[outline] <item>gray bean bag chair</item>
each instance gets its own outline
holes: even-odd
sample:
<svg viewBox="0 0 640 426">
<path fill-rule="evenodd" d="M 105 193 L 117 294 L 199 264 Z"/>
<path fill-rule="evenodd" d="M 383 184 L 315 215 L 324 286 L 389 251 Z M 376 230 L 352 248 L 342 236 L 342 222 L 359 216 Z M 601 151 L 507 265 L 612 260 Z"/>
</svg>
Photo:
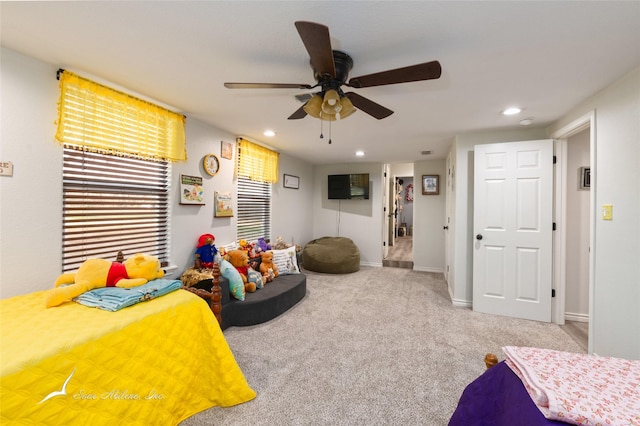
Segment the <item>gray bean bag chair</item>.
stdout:
<svg viewBox="0 0 640 426">
<path fill-rule="evenodd" d="M 302 253 L 302 262 L 303 268 L 311 271 L 336 274 L 351 273 L 359 270 L 360 262 L 360 254 L 358 248 L 351 239 L 344 237 L 324 237 L 310 241 L 305 246 Z"/>
</svg>

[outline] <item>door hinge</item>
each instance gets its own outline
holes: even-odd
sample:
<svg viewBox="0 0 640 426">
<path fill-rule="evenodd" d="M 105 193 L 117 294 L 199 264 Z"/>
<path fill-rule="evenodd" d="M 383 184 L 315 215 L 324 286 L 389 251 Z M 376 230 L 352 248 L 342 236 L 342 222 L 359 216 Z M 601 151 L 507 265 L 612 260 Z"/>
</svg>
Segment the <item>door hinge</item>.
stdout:
<svg viewBox="0 0 640 426">
<path fill-rule="evenodd" d="M 557 159 L 556 155 L 553 155 L 553 164 L 556 164 L 557 163 Z"/>
<path fill-rule="evenodd" d="M 383 241 L 383 247 L 386 247 L 386 241 Z"/>
<path fill-rule="evenodd" d="M 555 289 L 552 289 L 551 293 L 551 297 L 554 298 L 555 296 Z"/>
<path fill-rule="evenodd" d="M 556 224 L 554 221 L 552 225 L 552 230 L 555 231 L 556 231 Z"/>
</svg>

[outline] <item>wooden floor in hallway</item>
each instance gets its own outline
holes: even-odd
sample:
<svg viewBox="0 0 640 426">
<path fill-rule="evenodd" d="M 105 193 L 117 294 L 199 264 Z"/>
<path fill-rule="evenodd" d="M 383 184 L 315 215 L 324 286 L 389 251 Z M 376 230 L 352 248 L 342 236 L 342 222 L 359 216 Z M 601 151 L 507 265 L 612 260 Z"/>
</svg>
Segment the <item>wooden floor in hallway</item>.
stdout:
<svg viewBox="0 0 640 426">
<path fill-rule="evenodd" d="M 412 236 L 395 237 L 394 245 L 389 247 L 388 255 L 383 261 L 383 267 L 396 267 L 400 268 L 413 269 L 412 246 Z"/>
</svg>

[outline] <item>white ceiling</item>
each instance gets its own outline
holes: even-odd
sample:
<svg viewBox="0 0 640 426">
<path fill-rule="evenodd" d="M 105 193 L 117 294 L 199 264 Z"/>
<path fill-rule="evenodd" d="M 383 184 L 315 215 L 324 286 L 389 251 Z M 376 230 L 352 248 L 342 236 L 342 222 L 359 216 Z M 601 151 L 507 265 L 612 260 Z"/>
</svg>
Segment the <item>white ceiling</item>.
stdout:
<svg viewBox="0 0 640 426">
<path fill-rule="evenodd" d="M 398 163 L 445 157 L 456 134 L 518 127 L 522 118 L 533 118 L 532 127 L 545 127 L 580 103 L 640 65 L 640 1 L 583 2 L 397 1 L 376 2 L 360 1 L 231 1 L 1 2 L 1 45 L 52 64 L 105 80 L 162 103 L 187 115 L 211 124 L 234 135 L 243 136 L 315 164 L 366 161 Z M 441 79 L 353 90 L 396 112 L 380 121 L 360 111 L 344 120 L 323 125 L 324 138 L 320 140 L 321 123 L 318 119 L 286 120 L 301 104 L 294 96 L 306 91 L 293 89 L 224 89 L 223 82 L 315 83 L 306 50 L 293 24 L 299 19 L 328 25 L 333 48 L 350 54 L 355 62 L 350 77 L 436 60 L 443 65 Z M 505 117 L 498 113 L 512 104 L 525 108 L 521 116 Z M 272 129 L 278 133 L 273 139 L 262 136 L 264 129 Z M 367 155 L 356 160 L 353 153 L 361 148 Z M 430 158 L 420 155 L 425 150 L 434 151 Z"/>
</svg>

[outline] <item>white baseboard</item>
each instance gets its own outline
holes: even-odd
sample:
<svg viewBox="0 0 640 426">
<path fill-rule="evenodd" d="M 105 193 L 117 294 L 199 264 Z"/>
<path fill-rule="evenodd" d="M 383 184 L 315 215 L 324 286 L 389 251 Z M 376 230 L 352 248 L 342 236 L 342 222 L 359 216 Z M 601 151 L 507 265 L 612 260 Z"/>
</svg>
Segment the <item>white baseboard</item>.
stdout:
<svg viewBox="0 0 640 426">
<path fill-rule="evenodd" d="M 573 321 L 578 322 L 589 322 L 589 314 L 575 313 L 565 312 L 565 320 Z"/>
<path fill-rule="evenodd" d="M 382 263 L 374 262 L 360 262 L 360 266 L 364 266 L 379 267 L 383 267 L 383 265 Z"/>
<path fill-rule="evenodd" d="M 457 307 L 472 308 L 472 302 L 470 301 L 458 299 L 453 299 L 452 297 L 452 304 Z"/>
<path fill-rule="evenodd" d="M 423 267 L 415 266 L 414 264 L 413 270 L 416 271 L 425 272 L 440 273 L 444 274 L 444 270 L 443 269 L 435 268 Z"/>
</svg>

